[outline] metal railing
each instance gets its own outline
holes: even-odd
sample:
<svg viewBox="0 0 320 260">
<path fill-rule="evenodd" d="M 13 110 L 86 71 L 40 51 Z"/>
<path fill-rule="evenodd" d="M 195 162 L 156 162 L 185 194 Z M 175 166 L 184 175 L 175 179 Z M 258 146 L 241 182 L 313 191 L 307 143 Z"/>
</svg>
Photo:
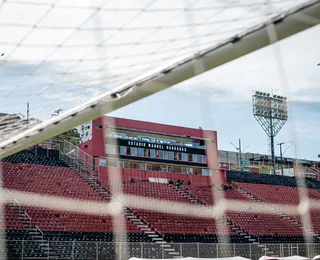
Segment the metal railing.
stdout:
<svg viewBox="0 0 320 260">
<path fill-rule="evenodd" d="M 14 205 L 18 207 L 18 212 L 22 214 L 23 215 L 19 217 L 22 217 L 28 221 L 28 228 L 32 228 L 32 219 L 27 213 L 27 212 L 22 209 L 22 207 L 17 200 L 13 197 L 11 192 L 6 188 L 5 189 L 7 193 L 10 197 L 10 200 L 12 200 Z M 38 235 L 39 232 L 42 237 L 43 237 L 43 233 L 40 228 L 36 225 L 34 225 L 35 230 Z"/>
<path fill-rule="evenodd" d="M 142 258 L 152 258 L 156 259 L 163 258 L 172 258 L 164 249 L 161 243 L 139 243 L 131 242 L 129 243 L 115 242 L 71 241 L 49 241 L 49 251 L 42 256 L 37 249 L 37 245 L 35 241 L 29 240 L 7 240 L 7 257 L 12 257 L 17 260 L 22 259 L 66 259 L 81 260 L 110 259 L 115 259 L 116 254 L 122 260 L 129 260 L 121 257 L 124 256 Z M 266 247 L 272 251 L 272 255 L 282 257 L 298 255 L 311 258 L 320 253 L 320 244 L 249 244 L 239 243 L 235 244 L 211 243 L 170 243 L 171 248 L 173 248 L 184 257 L 209 258 L 216 258 L 240 256 L 256 260 L 265 255 Z"/>
<path fill-rule="evenodd" d="M 91 172 L 87 169 L 86 168 L 84 164 L 84 163 L 79 156 L 77 156 L 73 157 L 67 154 L 65 154 L 69 161 L 70 162 L 76 166 L 77 166 L 78 170 L 81 170 L 81 165 L 80 167 L 81 162 L 84 166 L 84 170 L 88 170 L 88 173 L 92 175 L 93 177 L 92 172 Z M 72 151 L 75 150 L 79 149 L 72 144 L 66 141 L 64 142 L 68 145 L 64 145 L 70 147 L 71 147 Z M 135 210 L 127 206 L 125 207 L 134 214 L 135 212 Z M 145 224 L 149 224 L 148 223 L 145 219 L 140 216 L 139 219 L 143 221 Z M 162 237 L 164 237 L 162 233 L 158 230 L 154 228 L 155 231 Z"/>
</svg>

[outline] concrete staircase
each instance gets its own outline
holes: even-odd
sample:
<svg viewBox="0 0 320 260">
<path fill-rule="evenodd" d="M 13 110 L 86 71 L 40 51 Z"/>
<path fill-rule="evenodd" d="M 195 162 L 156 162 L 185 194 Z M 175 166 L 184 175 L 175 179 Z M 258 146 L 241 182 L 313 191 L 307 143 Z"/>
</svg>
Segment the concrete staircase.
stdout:
<svg viewBox="0 0 320 260">
<path fill-rule="evenodd" d="M 235 232 L 249 243 L 255 244 L 259 249 L 260 247 L 262 251 L 262 255 L 277 257 L 265 244 L 261 244 L 257 239 L 253 237 L 245 231 L 235 224 L 225 216 L 224 216 L 219 219 L 223 223 L 233 231 Z M 169 184 L 176 192 L 193 203 L 198 205 L 203 208 L 208 208 L 208 203 L 200 200 L 193 194 L 179 187 L 178 187 L 174 184 Z M 209 215 L 209 210 L 208 213 Z"/>
<path fill-rule="evenodd" d="M 169 186 L 182 196 L 190 201 L 195 204 L 200 205 L 205 205 L 203 204 L 205 203 L 200 200 L 195 197 L 197 196 L 195 196 L 189 192 L 183 189 L 182 189 L 176 185 L 174 184 L 169 184 Z"/>
<path fill-rule="evenodd" d="M 164 236 L 158 231 L 152 228 L 149 223 L 142 218 L 137 216 L 133 211 L 129 209 L 124 213 L 128 220 L 136 226 L 155 243 L 159 244 L 160 248 L 162 248 L 162 257 L 165 258 L 178 258 L 182 257 L 178 251 L 165 241 Z"/>
<path fill-rule="evenodd" d="M 124 213 L 125 217 L 145 234 L 152 241 L 159 244 L 162 249 L 163 258 L 178 258 L 182 257 L 178 251 L 169 244 L 167 242 L 162 234 L 154 229 L 152 229 L 150 224 L 145 220 L 138 216 L 134 211 L 127 207 L 124 207 Z M 103 186 L 98 182 L 96 178 L 89 173 L 81 163 L 80 161 L 77 163 L 69 157 L 70 158 L 66 158 L 66 155 L 61 155 L 60 159 L 66 163 L 72 168 L 75 169 L 78 174 L 83 180 L 87 182 L 87 184 L 99 193 L 106 201 L 110 201 L 113 195 Z"/>
<path fill-rule="evenodd" d="M 88 185 L 98 192 L 103 198 L 109 201 L 111 199 L 111 195 L 107 189 L 103 186 L 102 186 L 100 182 L 99 182 L 91 175 L 90 174 L 83 171 L 79 172 L 78 171 L 79 176 L 85 181 L 86 181 Z"/>
<path fill-rule="evenodd" d="M 31 217 L 22 209 L 18 202 L 14 200 L 14 202 L 8 204 L 14 212 L 15 212 L 19 219 L 25 227 L 27 231 L 30 236 L 30 240 L 26 241 L 25 240 L 24 255 L 23 259 L 34 259 L 34 256 L 37 255 L 39 259 L 49 259 L 50 255 L 49 248 L 49 243 L 44 237 L 43 233 L 40 229 L 40 228 L 33 224 Z"/>
<path fill-rule="evenodd" d="M 319 235 L 317 234 L 311 229 L 302 225 L 303 224 L 297 221 L 293 218 L 280 211 L 279 209 L 274 207 L 263 201 L 249 192 L 244 189 L 240 187 L 237 187 L 237 191 L 250 200 L 254 202 L 259 203 L 263 205 L 273 211 L 275 214 L 276 215 L 285 220 L 290 222 L 293 225 L 302 229 L 310 236 L 315 237 L 319 237 Z"/>
</svg>

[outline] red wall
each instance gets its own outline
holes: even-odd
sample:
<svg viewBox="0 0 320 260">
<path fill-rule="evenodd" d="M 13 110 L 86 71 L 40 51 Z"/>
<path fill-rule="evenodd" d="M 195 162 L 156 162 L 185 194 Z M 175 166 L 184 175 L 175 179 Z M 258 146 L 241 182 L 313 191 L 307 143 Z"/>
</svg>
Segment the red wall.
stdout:
<svg viewBox="0 0 320 260">
<path fill-rule="evenodd" d="M 249 170 L 251 173 L 260 173 L 261 168 L 254 167 L 250 167 Z"/>
<path fill-rule="evenodd" d="M 80 145 L 80 149 L 94 157 L 105 157 L 106 153 L 105 142 L 105 138 L 106 126 L 117 127 L 129 128 L 131 129 L 144 132 L 144 130 L 155 132 L 159 132 L 163 134 L 176 135 L 203 138 L 209 139 L 214 141 L 206 141 L 207 151 L 207 162 L 209 168 L 219 170 L 218 153 L 217 132 L 208 130 L 196 129 L 161 124 L 141 121 L 120 118 L 116 118 L 110 117 L 104 116 L 106 117 L 101 117 L 92 121 L 92 140 L 85 142 Z M 213 170 L 213 175 L 210 179 L 214 178 L 216 179 L 210 181 L 213 183 L 222 182 L 222 183 L 226 181 L 224 176 L 221 180 L 222 175 L 216 174 L 216 170 Z M 167 173 L 159 172 L 161 173 L 154 173 L 162 175 Z M 101 129 L 94 127 L 96 126 L 102 126 Z"/>
<path fill-rule="evenodd" d="M 79 145 L 80 149 L 92 156 L 103 157 L 104 157 L 106 153 L 105 148 L 105 133 L 106 129 L 103 116 L 99 118 L 92 121 L 92 140 L 86 142 Z M 96 128 L 94 127 L 97 126 L 102 126 L 102 129 Z"/>
<path fill-rule="evenodd" d="M 204 137 L 203 132 L 205 132 L 201 129 L 196 129 L 177 126 L 168 125 L 156 123 L 126 119 L 121 118 L 109 117 L 106 116 L 104 119 L 105 121 L 105 125 L 123 127 L 125 127 L 138 130 L 139 131 L 144 130 L 148 130 L 154 132 L 159 132 L 165 134 L 178 135 L 196 137 Z"/>
<path fill-rule="evenodd" d="M 210 176 L 204 176 L 194 175 L 182 174 L 167 172 L 159 172 L 142 170 L 132 169 L 123 169 L 115 168 L 117 169 L 116 173 L 118 174 L 120 172 L 122 180 L 127 181 L 131 180 L 131 178 L 135 178 L 136 180 L 147 181 L 149 177 L 158 178 L 164 178 L 171 179 L 174 181 L 178 180 L 178 179 L 186 181 L 190 180 L 192 184 L 202 186 L 207 186 L 214 183 L 218 183 L 214 181 L 215 179 Z M 100 173 L 102 176 L 105 175 L 112 174 L 112 167 L 100 167 Z M 225 171 L 220 171 L 218 176 L 221 176 L 221 179 L 225 179 Z"/>
<path fill-rule="evenodd" d="M 186 136 L 202 138 L 209 138 L 215 141 L 213 144 L 207 143 L 207 147 L 212 151 L 211 154 L 214 158 L 215 163 L 214 164 L 217 169 L 218 167 L 218 159 L 217 136 L 217 132 L 213 131 L 198 129 L 187 128 L 183 127 L 160 124 L 134 120 L 120 118 L 116 118 L 110 117 L 104 116 L 106 117 L 101 117 L 92 121 L 92 140 L 88 141 L 84 143 L 80 144 L 80 149 L 92 156 L 104 157 L 106 153 L 105 144 L 105 137 L 106 125 L 111 126 L 126 127 L 131 129 L 135 129 L 139 131 L 147 130 L 153 132 L 160 132 L 166 134 Z M 95 128 L 96 125 L 102 126 L 102 129 Z M 83 148 L 86 146 L 88 148 Z"/>
</svg>

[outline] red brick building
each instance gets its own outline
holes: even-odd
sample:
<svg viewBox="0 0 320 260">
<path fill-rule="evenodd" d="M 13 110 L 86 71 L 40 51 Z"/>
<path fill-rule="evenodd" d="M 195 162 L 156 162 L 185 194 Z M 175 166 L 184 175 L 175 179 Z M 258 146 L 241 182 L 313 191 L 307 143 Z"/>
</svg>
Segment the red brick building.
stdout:
<svg viewBox="0 0 320 260">
<path fill-rule="evenodd" d="M 81 138 L 80 149 L 91 156 L 99 159 L 100 166 L 109 166 L 127 169 L 173 173 L 181 173 L 202 176 L 209 176 L 213 173 L 210 169 L 219 169 L 218 157 L 217 136 L 216 131 L 189 128 L 148 122 L 103 116 L 84 125 L 80 126 L 80 134 Z"/>
</svg>

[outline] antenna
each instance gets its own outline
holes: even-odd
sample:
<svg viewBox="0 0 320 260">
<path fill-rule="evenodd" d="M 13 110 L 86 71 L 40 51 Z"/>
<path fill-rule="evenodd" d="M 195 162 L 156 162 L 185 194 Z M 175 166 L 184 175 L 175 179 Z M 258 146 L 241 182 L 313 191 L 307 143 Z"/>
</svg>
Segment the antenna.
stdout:
<svg viewBox="0 0 320 260">
<path fill-rule="evenodd" d="M 27 120 L 26 118 L 27 122 L 26 120 L 27 126 L 28 129 L 29 119 L 29 102 L 27 102 Z"/>
</svg>

